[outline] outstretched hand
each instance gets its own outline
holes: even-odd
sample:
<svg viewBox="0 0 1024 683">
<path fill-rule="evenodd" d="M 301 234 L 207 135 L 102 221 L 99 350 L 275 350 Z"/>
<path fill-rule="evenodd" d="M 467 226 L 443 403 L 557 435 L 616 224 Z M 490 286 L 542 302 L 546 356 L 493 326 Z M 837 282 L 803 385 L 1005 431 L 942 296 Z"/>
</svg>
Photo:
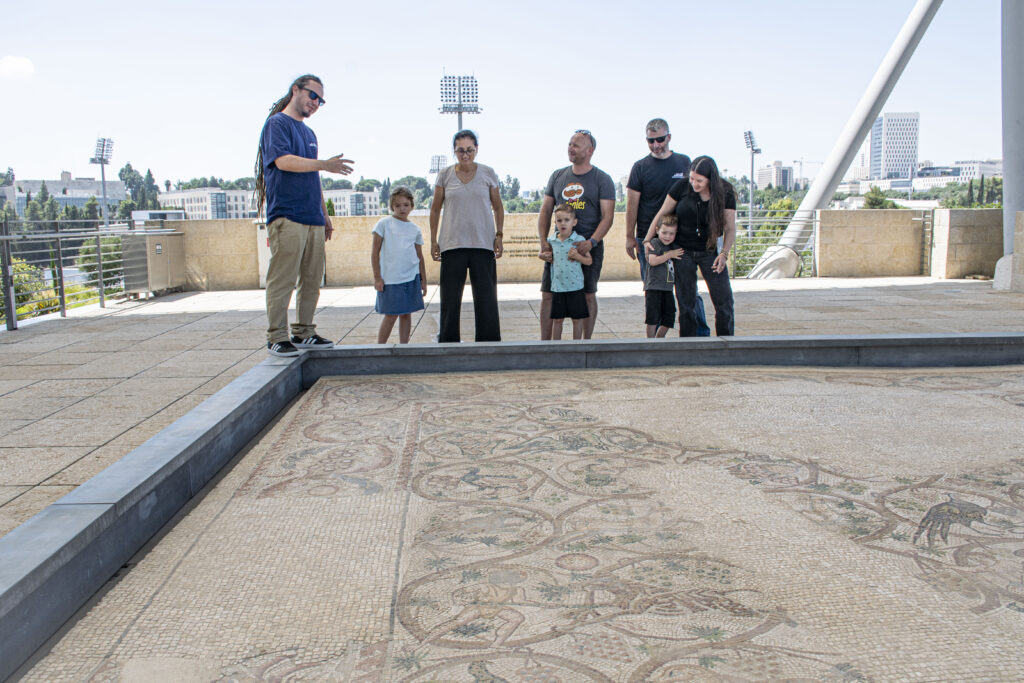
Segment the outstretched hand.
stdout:
<svg viewBox="0 0 1024 683">
<path fill-rule="evenodd" d="M 352 166 L 355 160 L 345 159 L 342 153 L 331 157 L 323 161 L 324 170 L 329 172 L 344 175 L 348 175 L 353 171 Z"/>
</svg>

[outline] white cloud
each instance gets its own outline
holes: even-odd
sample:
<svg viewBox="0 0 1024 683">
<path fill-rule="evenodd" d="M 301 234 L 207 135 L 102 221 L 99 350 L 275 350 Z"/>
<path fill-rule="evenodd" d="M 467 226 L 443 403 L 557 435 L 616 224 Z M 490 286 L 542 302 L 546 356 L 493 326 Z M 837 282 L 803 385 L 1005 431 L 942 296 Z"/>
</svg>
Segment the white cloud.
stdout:
<svg viewBox="0 0 1024 683">
<path fill-rule="evenodd" d="M 0 80 L 7 80 L 14 81 L 31 79 L 35 74 L 35 68 L 31 60 L 26 57 L 8 55 L 0 58 Z"/>
</svg>

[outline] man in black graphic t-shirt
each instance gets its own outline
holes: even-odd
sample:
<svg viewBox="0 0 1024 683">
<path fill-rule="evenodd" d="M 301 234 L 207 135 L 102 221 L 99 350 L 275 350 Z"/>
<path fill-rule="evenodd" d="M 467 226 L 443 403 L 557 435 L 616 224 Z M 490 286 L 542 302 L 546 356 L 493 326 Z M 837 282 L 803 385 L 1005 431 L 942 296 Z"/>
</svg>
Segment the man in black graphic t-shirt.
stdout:
<svg viewBox="0 0 1024 683">
<path fill-rule="evenodd" d="M 654 118 L 645 127 L 646 139 L 650 154 L 633 164 L 627 184 L 626 233 L 626 250 L 630 257 L 639 260 L 641 272 L 641 281 L 645 279 L 647 267 L 643 242 L 652 221 L 660 209 L 669 190 L 678 180 L 687 178 L 691 160 L 687 155 L 673 152 L 670 148 L 671 136 L 668 123 L 664 119 Z M 710 336 L 710 329 L 706 322 L 703 301 L 698 293 L 695 309 L 698 336 Z"/>
</svg>

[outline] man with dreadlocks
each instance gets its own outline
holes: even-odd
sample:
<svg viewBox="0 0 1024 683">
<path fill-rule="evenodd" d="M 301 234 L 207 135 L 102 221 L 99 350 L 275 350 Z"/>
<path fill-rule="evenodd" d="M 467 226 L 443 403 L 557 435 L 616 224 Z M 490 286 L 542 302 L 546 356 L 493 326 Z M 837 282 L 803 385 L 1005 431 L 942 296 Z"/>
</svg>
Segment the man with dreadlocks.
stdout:
<svg viewBox="0 0 1024 683">
<path fill-rule="evenodd" d="M 353 162 L 340 155 L 319 161 L 316 135 L 303 121 L 325 104 L 322 81 L 317 76 L 306 74 L 292 83 L 288 94 L 274 104 L 263 128 L 255 169 L 257 205 L 262 212 L 265 200 L 269 244 L 271 253 L 266 285 L 266 303 L 268 320 L 267 345 L 270 354 L 278 356 L 297 356 L 300 348 L 331 348 L 334 344 L 316 333 L 313 318 L 325 269 L 325 241 L 331 238 L 333 228 L 324 203 L 319 171 L 348 175 Z M 297 281 L 296 320 L 288 331 L 288 305 Z"/>
</svg>

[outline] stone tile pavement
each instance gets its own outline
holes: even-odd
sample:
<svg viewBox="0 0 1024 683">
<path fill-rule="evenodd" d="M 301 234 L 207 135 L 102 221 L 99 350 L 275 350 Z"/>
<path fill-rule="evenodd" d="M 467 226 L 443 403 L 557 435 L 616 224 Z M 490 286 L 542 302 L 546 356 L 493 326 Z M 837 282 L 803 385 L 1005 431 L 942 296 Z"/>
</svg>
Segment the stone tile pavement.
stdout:
<svg viewBox="0 0 1024 683">
<path fill-rule="evenodd" d="M 265 324 L 262 290 L 175 294 L 151 299 L 73 310 L 65 320 L 55 317 L 24 324 L 17 332 L 0 331 L 0 536 L 6 533 L 137 446 L 266 357 L 263 339 Z M 1001 331 L 1024 331 L 1024 294 L 993 291 L 989 282 L 917 278 L 735 280 L 738 335 Z M 371 311 L 375 292 L 369 287 L 324 289 L 316 319 L 321 332 L 347 344 L 375 343 L 380 317 Z M 633 338 L 642 334 L 642 290 L 637 282 L 602 282 L 596 338 Z M 537 285 L 512 284 L 499 287 L 503 336 L 507 341 L 539 338 Z M 437 292 L 433 285 L 428 291 L 429 306 L 414 322 L 413 343 L 430 343 L 437 330 Z M 472 340 L 472 304 L 468 286 L 463 313 L 463 338 Z"/>
</svg>

